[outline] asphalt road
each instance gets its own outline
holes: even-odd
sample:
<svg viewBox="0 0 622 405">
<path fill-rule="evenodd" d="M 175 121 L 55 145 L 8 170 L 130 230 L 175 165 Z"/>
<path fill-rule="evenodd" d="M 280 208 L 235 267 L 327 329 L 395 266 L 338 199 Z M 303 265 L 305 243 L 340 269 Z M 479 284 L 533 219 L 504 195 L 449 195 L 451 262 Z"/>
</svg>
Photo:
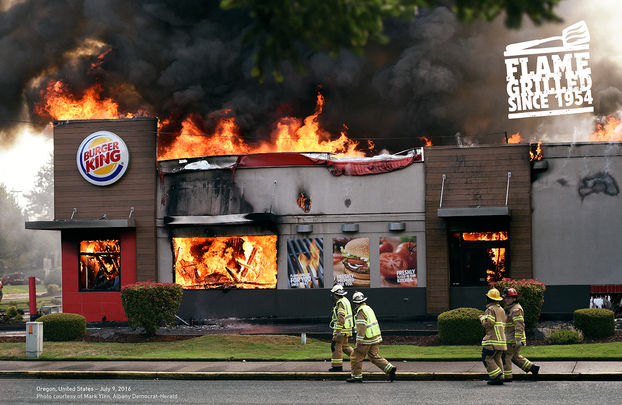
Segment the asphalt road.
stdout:
<svg viewBox="0 0 622 405">
<path fill-rule="evenodd" d="M 0 383 L 0 404 L 97 404 L 101 403 L 122 404 L 327 404 L 370 404 L 374 403 L 409 404 L 415 403 L 436 404 L 506 404 L 510 403 L 531 404 L 563 404 L 618 403 L 622 397 L 622 384 L 615 382 L 518 381 L 502 386 L 488 386 L 482 381 L 466 381 L 366 382 L 362 384 L 350 384 L 339 381 L 209 381 L 141 380 L 88 380 L 2 379 Z"/>
</svg>

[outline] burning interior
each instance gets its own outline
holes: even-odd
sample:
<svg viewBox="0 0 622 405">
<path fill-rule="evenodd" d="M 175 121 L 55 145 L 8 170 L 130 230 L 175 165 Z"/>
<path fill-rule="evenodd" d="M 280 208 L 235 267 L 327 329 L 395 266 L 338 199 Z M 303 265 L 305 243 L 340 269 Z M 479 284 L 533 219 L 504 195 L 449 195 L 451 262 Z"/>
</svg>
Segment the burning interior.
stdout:
<svg viewBox="0 0 622 405">
<path fill-rule="evenodd" d="M 173 237 L 175 281 L 186 289 L 226 289 L 230 288 L 245 289 L 276 289 L 277 272 L 276 249 L 277 235 L 263 235 L 261 236 L 203 237 Z"/>
<path fill-rule="evenodd" d="M 82 240 L 79 245 L 79 275 L 80 291 L 120 291 L 120 240 Z"/>
<path fill-rule="evenodd" d="M 451 233 L 449 242 L 450 250 L 451 286 L 467 286 L 486 285 L 492 282 L 501 280 L 508 275 L 506 259 L 509 245 L 508 231 L 499 232 L 455 232 Z"/>
</svg>

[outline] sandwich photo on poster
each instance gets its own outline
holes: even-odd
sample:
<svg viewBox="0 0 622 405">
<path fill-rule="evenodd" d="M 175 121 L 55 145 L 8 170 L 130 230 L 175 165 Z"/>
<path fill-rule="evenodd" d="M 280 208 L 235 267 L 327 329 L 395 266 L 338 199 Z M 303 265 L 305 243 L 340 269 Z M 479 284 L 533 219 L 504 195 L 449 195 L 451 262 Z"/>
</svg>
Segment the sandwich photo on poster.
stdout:
<svg viewBox="0 0 622 405">
<path fill-rule="evenodd" d="M 381 280 L 381 286 L 386 287 L 418 287 L 417 272 L 417 253 L 416 236 L 408 236 L 406 237 L 392 237 L 380 238 L 379 243 L 379 260 Z"/>
<path fill-rule="evenodd" d="M 288 280 L 288 288 L 324 288 L 323 252 L 323 238 L 297 238 L 287 240 Z"/>
<path fill-rule="evenodd" d="M 333 238 L 333 266 L 334 282 L 342 285 L 345 287 L 370 287 L 370 282 L 369 249 L 370 242 L 369 238 Z"/>
</svg>

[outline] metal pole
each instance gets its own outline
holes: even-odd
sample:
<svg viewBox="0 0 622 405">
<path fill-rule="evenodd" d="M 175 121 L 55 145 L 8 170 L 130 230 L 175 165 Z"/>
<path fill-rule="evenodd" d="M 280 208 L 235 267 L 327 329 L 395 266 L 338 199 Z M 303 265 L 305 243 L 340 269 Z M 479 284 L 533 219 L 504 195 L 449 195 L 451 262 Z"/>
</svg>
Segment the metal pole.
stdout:
<svg viewBox="0 0 622 405">
<path fill-rule="evenodd" d="M 508 204 L 509 190 L 510 184 L 511 172 L 508 172 L 507 175 L 507 184 L 506 191 L 505 206 L 509 205 Z"/>
<path fill-rule="evenodd" d="M 441 190 L 440 199 L 439 208 L 442 208 L 443 197 L 444 189 L 444 185 L 446 178 L 446 174 L 443 174 L 442 177 L 442 181 Z"/>
</svg>

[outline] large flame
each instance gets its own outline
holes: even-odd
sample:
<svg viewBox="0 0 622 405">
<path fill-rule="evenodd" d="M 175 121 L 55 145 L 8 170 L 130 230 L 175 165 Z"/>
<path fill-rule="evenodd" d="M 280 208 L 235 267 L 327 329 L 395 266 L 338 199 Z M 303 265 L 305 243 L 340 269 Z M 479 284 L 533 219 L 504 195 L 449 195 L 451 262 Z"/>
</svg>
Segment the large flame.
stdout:
<svg viewBox="0 0 622 405">
<path fill-rule="evenodd" d="M 622 141 L 622 125 L 620 120 L 612 116 L 607 116 L 605 124 L 598 123 L 595 130 L 590 137 L 590 141 L 601 142 L 609 142 Z"/>
<path fill-rule="evenodd" d="M 507 139 L 507 143 L 510 144 L 514 144 L 519 143 L 523 140 L 522 139 L 520 135 L 520 132 L 517 132 L 513 134 Z"/>
<path fill-rule="evenodd" d="M 100 84 L 96 84 L 85 90 L 81 97 L 74 96 L 64 82 L 60 80 L 51 80 L 48 84 L 45 90 L 41 92 L 42 99 L 35 105 L 35 112 L 41 116 L 48 116 L 55 120 L 86 119 L 106 119 L 131 118 L 136 115 L 132 113 L 121 113 L 117 102 L 110 98 L 101 97 L 103 90 Z"/>
<path fill-rule="evenodd" d="M 206 134 L 200 124 L 202 118 L 196 115 L 187 117 L 182 124 L 182 134 L 178 135 L 173 144 L 165 149 L 159 149 L 158 159 L 163 160 L 205 156 L 257 153 L 286 152 L 329 152 L 353 156 L 366 156 L 363 151 L 358 150 L 359 143 L 347 137 L 345 127 L 337 139 L 331 141 L 332 135 L 319 127 L 319 116 L 322 112 L 325 101 L 323 95 L 318 92 L 316 107 L 314 113 L 303 120 L 293 117 L 284 117 L 279 120 L 270 136 L 270 140 L 255 146 L 250 145 L 242 137 L 233 117 L 220 118 L 213 134 Z M 368 143 L 368 148 L 373 150 L 373 143 Z"/>
<path fill-rule="evenodd" d="M 80 281 L 80 287 L 84 289 L 107 289 L 113 286 L 116 278 L 120 275 L 120 244 L 119 240 L 82 240 L 80 244 L 79 273 Z"/>
<path fill-rule="evenodd" d="M 173 244 L 175 259 L 175 282 L 188 289 L 241 288 L 241 289 L 276 288 L 276 276 L 277 272 L 276 255 L 276 235 L 257 236 L 173 238 Z"/>
</svg>

